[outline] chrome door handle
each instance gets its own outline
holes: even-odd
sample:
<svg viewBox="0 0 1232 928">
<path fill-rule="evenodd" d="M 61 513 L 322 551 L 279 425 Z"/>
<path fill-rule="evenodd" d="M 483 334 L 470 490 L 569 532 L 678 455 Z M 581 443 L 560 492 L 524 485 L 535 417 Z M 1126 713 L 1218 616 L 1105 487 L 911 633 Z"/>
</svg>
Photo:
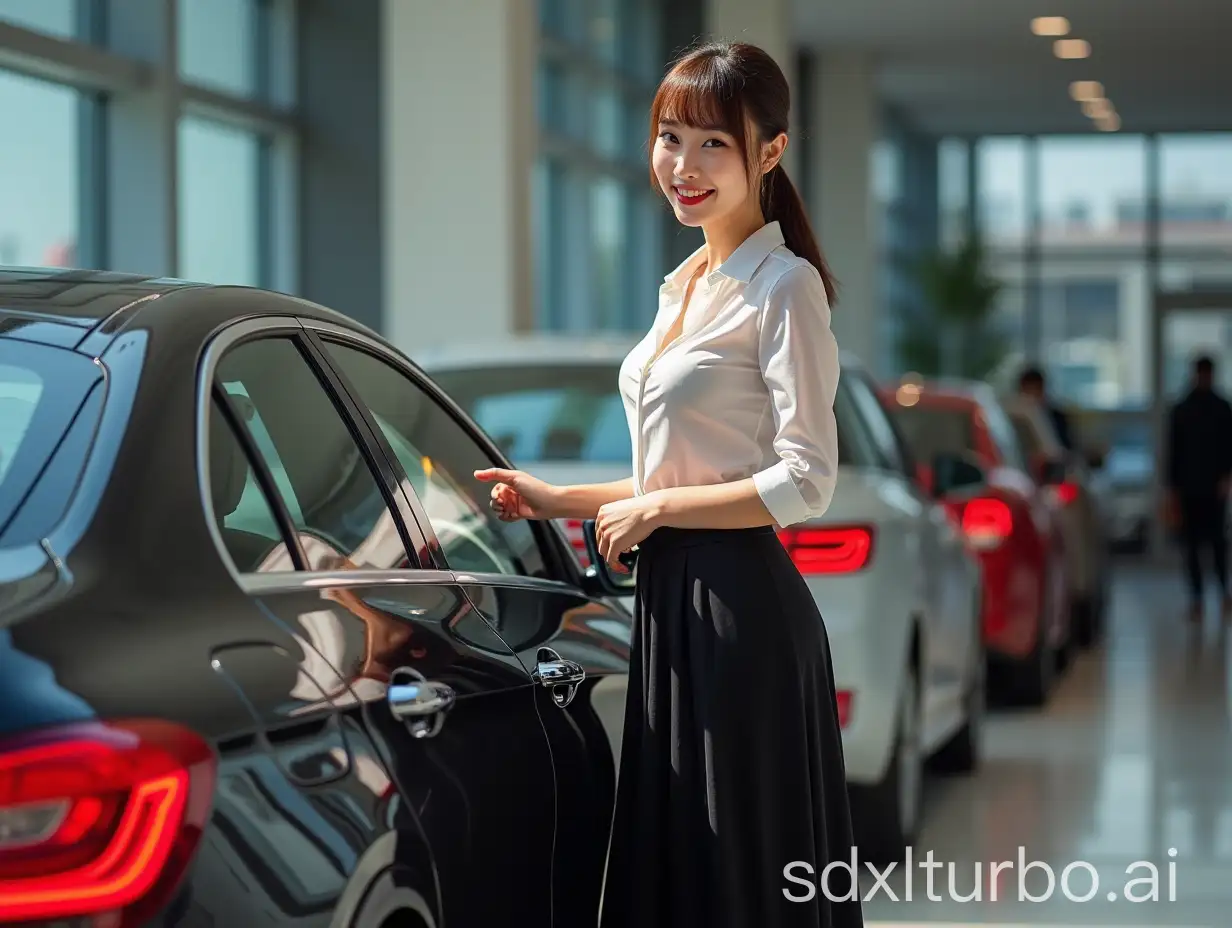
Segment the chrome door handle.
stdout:
<svg viewBox="0 0 1232 928">
<path fill-rule="evenodd" d="M 543 647 L 538 650 L 538 663 L 533 676 L 536 681 L 550 690 L 557 707 L 565 708 L 573 701 L 579 686 L 585 680 L 586 674 L 581 665 L 574 661 L 562 659 L 552 648 Z"/>
<path fill-rule="evenodd" d="M 406 722 L 413 737 L 418 738 L 435 737 L 442 728 L 447 714 L 456 701 L 456 694 L 452 687 L 444 683 L 426 680 L 420 672 L 404 666 L 393 671 L 387 691 L 387 700 L 394 717 Z"/>
</svg>

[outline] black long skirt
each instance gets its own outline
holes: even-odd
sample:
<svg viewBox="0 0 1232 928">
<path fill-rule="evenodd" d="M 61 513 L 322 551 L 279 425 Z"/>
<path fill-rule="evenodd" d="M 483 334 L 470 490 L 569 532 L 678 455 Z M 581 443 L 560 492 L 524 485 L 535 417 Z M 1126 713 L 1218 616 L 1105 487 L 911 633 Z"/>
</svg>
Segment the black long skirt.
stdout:
<svg viewBox="0 0 1232 928">
<path fill-rule="evenodd" d="M 601 920 L 601 928 L 809 928 L 862 926 L 858 889 L 852 886 L 853 838 L 829 645 L 823 620 L 805 582 L 771 528 L 737 530 L 658 529 L 642 544 L 637 569 L 636 615 L 619 781 Z M 823 889 L 822 874 L 835 861 Z"/>
</svg>

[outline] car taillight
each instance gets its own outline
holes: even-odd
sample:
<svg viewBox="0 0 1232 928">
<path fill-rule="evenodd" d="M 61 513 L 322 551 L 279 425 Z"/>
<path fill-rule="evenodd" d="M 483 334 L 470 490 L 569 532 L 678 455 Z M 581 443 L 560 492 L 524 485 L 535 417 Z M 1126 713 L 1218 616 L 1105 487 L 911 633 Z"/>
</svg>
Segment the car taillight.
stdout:
<svg viewBox="0 0 1232 928">
<path fill-rule="evenodd" d="M 979 551 L 997 547 L 1011 534 L 1013 523 L 1012 511 L 1004 501 L 994 498 L 977 498 L 967 502 L 963 507 L 961 515 L 961 528 L 969 543 Z"/>
<path fill-rule="evenodd" d="M 836 693 L 836 703 L 840 728 L 846 728 L 850 721 L 853 698 L 853 692 L 845 690 L 841 690 Z"/>
<path fill-rule="evenodd" d="M 570 518 L 563 520 L 563 526 L 570 544 L 583 567 L 588 567 L 590 562 L 583 530 L 583 520 Z"/>
<path fill-rule="evenodd" d="M 1061 505 L 1067 506 L 1075 502 L 1078 496 L 1078 487 L 1076 483 L 1067 481 L 1055 485 L 1054 490 L 1055 495 Z"/>
<path fill-rule="evenodd" d="M 799 571 L 806 575 L 847 573 L 857 571 L 865 567 L 871 558 L 873 542 L 872 528 L 860 526 L 844 527 L 794 528 L 779 530 L 779 537 Z"/>
<path fill-rule="evenodd" d="M 0 923 L 42 921 L 88 917 L 111 928 L 126 928 L 146 921 L 171 897 L 188 867 L 209 814 L 215 779 L 215 757 L 209 745 L 193 732 L 168 722 L 139 720 L 129 722 L 85 723 L 38 731 L 0 744 Z"/>
</svg>

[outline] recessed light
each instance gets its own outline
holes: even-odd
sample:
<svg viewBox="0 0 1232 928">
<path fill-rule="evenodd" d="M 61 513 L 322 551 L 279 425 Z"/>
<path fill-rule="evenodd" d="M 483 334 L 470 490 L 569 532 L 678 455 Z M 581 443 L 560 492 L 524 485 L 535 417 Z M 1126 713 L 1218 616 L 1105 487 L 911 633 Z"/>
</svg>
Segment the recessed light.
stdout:
<svg viewBox="0 0 1232 928">
<path fill-rule="evenodd" d="M 1115 114 L 1115 109 L 1109 100 L 1101 98 L 1099 99 L 1085 101 L 1082 107 L 1084 114 L 1089 118 L 1097 120 L 1106 118 Z"/>
<path fill-rule="evenodd" d="M 1032 20 L 1031 27 L 1034 34 L 1038 36 L 1067 36 L 1071 27 L 1069 22 L 1065 17 L 1049 16 L 1047 17 L 1037 17 Z"/>
<path fill-rule="evenodd" d="M 1121 127 L 1121 120 L 1118 114 L 1114 112 L 1104 118 L 1096 120 L 1096 125 L 1099 130 L 1105 132 L 1117 132 Z"/>
<path fill-rule="evenodd" d="M 1073 81 L 1070 86 L 1071 97 L 1078 102 L 1086 102 L 1103 98 L 1105 93 L 1103 85 L 1097 81 Z"/>
<path fill-rule="evenodd" d="M 1080 39 L 1059 39 L 1054 44 L 1054 52 L 1057 57 L 1063 59 L 1084 59 L 1090 56 L 1091 52 L 1090 42 Z"/>
</svg>

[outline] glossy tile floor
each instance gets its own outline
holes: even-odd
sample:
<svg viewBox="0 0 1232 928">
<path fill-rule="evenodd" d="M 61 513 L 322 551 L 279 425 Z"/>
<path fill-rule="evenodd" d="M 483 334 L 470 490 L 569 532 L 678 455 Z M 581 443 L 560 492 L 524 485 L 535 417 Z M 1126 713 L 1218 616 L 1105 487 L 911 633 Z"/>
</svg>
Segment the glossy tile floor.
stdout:
<svg viewBox="0 0 1232 928">
<path fill-rule="evenodd" d="M 1189 629 L 1183 615 L 1186 602 L 1179 568 L 1123 560 L 1118 566 L 1107 636 L 1100 648 L 1079 655 L 1043 711 L 992 710 L 987 724 L 985 762 L 979 774 L 969 778 L 929 778 L 924 827 L 915 851 L 910 902 L 902 862 L 885 881 L 898 898 L 896 902 L 865 872 L 866 918 L 873 925 L 1008 924 L 1050 926 L 1232 926 L 1232 750 L 1228 677 L 1232 653 L 1232 633 L 1221 629 L 1214 592 L 1204 629 Z M 1057 882 L 1050 898 L 1032 902 L 1048 893 L 1048 875 L 1040 865 L 1020 877 L 1022 860 L 1049 865 Z M 918 862 L 930 849 L 940 866 L 933 869 L 933 901 L 928 898 L 927 870 Z M 981 897 L 967 902 L 955 901 L 975 890 L 976 862 L 982 862 Z M 1013 862 L 994 879 L 989 872 L 996 861 Z M 1060 879 L 1070 864 L 1067 895 Z M 1095 892 L 1090 867 L 1099 875 Z"/>
</svg>

